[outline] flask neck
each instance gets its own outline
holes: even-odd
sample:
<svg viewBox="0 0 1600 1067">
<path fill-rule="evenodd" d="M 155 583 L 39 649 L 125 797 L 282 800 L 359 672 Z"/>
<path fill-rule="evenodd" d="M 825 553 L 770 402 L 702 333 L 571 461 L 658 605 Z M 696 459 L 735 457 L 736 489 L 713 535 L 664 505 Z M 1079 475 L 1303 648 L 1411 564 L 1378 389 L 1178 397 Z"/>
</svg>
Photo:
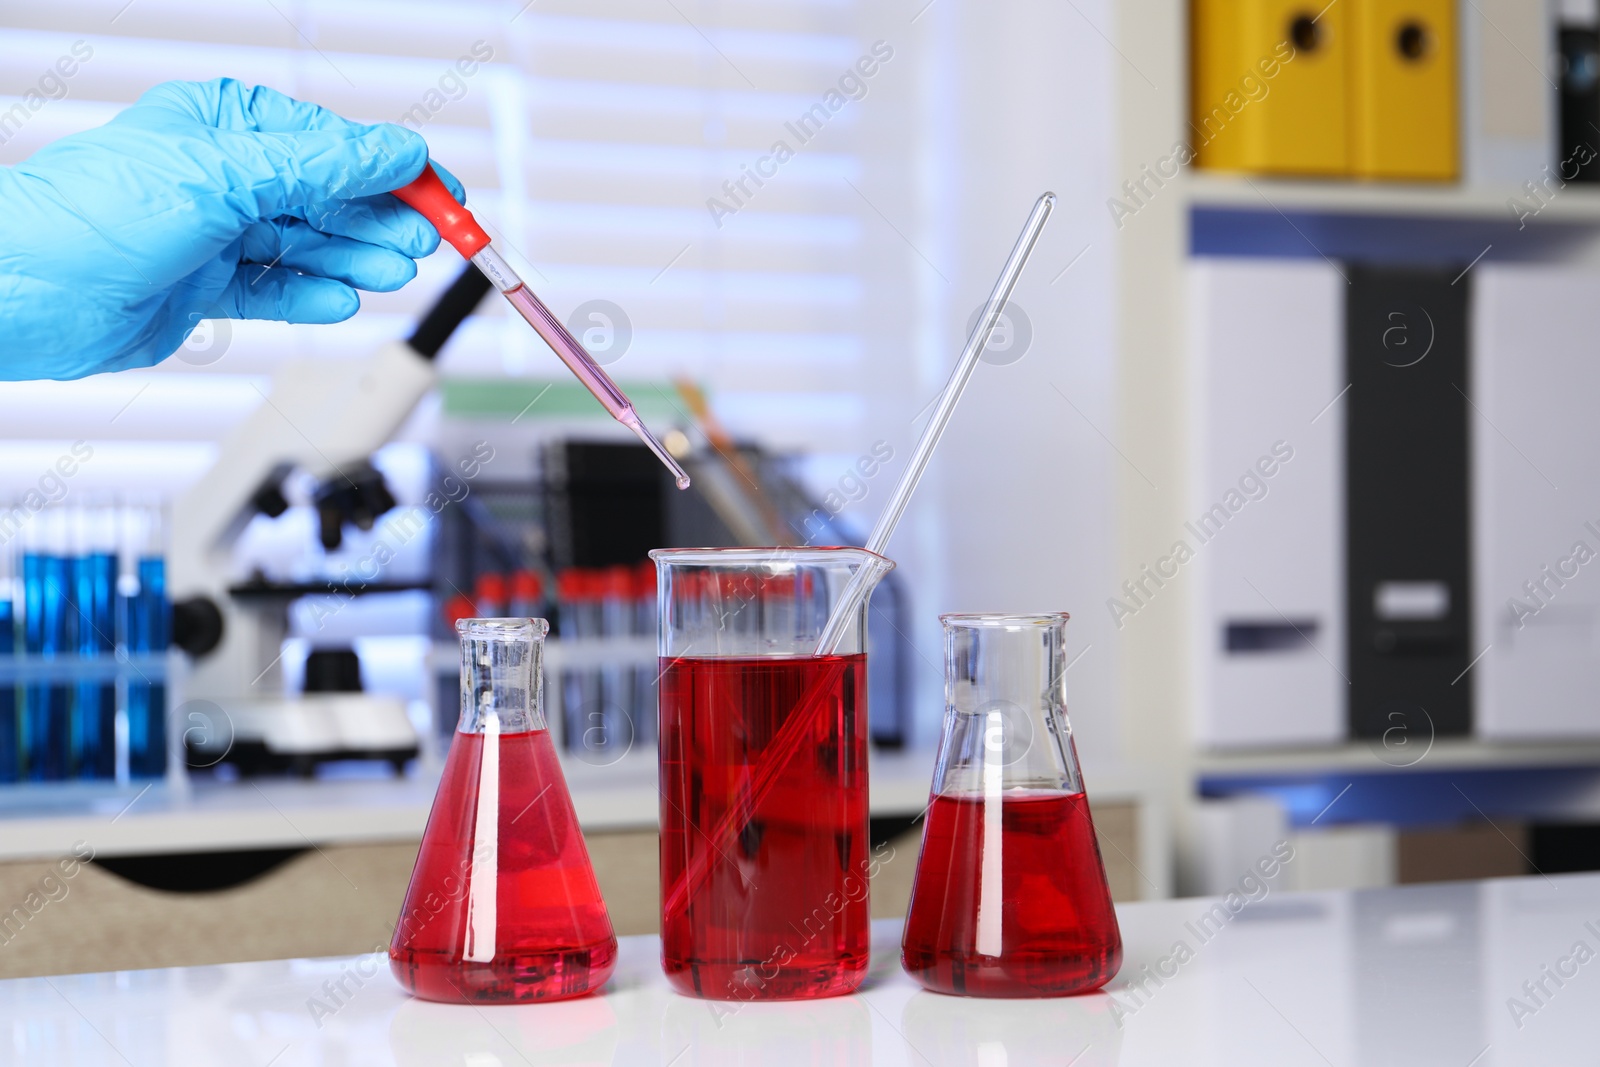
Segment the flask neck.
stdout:
<svg viewBox="0 0 1600 1067">
<path fill-rule="evenodd" d="M 546 729 L 542 695 L 542 651 L 548 625 L 543 619 L 463 619 L 456 624 L 461 646 L 461 714 L 457 732 L 506 734 Z"/>
<path fill-rule="evenodd" d="M 935 793 L 992 793 L 1005 788 L 1081 793 L 1082 783 L 1067 716 L 1065 678 L 1066 614 L 1025 616 L 987 615 L 947 615 L 942 618 L 945 628 L 946 711 L 935 783 Z"/>
</svg>

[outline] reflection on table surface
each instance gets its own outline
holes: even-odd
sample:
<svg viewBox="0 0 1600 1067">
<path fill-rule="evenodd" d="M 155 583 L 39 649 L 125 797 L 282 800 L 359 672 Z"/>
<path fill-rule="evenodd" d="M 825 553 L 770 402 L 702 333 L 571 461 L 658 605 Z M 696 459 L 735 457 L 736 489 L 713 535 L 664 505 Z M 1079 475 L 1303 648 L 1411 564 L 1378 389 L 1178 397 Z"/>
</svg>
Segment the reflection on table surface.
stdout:
<svg viewBox="0 0 1600 1067">
<path fill-rule="evenodd" d="M 746 1004 L 697 1001 L 670 993 L 660 975 L 655 938 L 625 938 L 616 976 L 603 996 L 539 1006 L 482 1008 L 412 1001 L 397 988 L 382 955 L 0 981 L 0 1062 L 24 1064 L 470 1065 L 934 1065 L 1101 1067 L 1114 1064 L 1440 1064 L 1452 1067 L 1579 1062 L 1593 1033 L 1591 1005 L 1600 986 L 1600 876 L 1574 875 L 1352 892 L 1265 895 L 1251 903 L 1190 899 L 1120 906 L 1127 958 L 1122 972 L 1104 993 L 1052 1000 L 973 1000 L 927 993 L 899 972 L 897 921 L 875 923 L 872 976 L 857 995 L 820 1001 Z"/>
</svg>

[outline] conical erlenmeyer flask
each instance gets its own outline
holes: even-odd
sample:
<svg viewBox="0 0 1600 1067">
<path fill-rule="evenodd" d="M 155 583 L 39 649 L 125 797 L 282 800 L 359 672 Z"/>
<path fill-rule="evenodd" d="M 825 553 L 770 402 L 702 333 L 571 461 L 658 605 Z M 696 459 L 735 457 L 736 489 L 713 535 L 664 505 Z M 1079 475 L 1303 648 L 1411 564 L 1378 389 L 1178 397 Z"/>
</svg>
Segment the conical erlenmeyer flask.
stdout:
<svg viewBox="0 0 1600 1067">
<path fill-rule="evenodd" d="M 541 668 L 546 622 L 536 619 L 467 619 L 456 623 L 461 637 L 461 714 L 390 949 L 391 968 L 398 981 L 414 995 L 435 1001 L 517 1003 L 573 997 L 601 987 L 615 967 L 618 943 L 601 896 L 543 714 Z"/>
<path fill-rule="evenodd" d="M 1008 997 L 1056 996 L 1095 990 L 1110 980 L 1121 963 L 1121 939 L 1066 717 L 1064 640 L 1067 614 L 1037 615 L 945 615 L 946 712 L 931 798 L 903 941 L 902 963 L 909 974 L 931 990 L 969 996 Z"/>
</svg>

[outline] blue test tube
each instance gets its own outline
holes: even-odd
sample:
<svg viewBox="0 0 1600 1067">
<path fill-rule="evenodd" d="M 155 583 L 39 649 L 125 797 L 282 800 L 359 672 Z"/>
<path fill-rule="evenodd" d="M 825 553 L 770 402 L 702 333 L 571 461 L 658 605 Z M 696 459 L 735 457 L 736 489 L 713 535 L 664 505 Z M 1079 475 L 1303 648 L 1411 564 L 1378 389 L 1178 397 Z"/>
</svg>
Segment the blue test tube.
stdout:
<svg viewBox="0 0 1600 1067">
<path fill-rule="evenodd" d="M 135 673 L 130 677 L 127 689 L 127 721 L 130 775 L 134 778 L 162 777 L 167 771 L 166 688 L 164 682 L 143 679 Z M 164 559 L 158 555 L 145 555 L 137 560 L 137 590 L 126 602 L 126 640 L 129 653 L 142 656 L 165 653 L 170 637 L 170 610 L 166 599 Z"/>
<path fill-rule="evenodd" d="M 34 517 L 32 526 L 42 526 L 23 553 L 24 651 L 50 661 L 73 653 L 73 638 L 70 565 L 65 553 L 64 514 L 55 506 Z M 71 760 L 71 686 L 54 682 L 33 682 L 25 686 L 21 721 L 21 744 L 27 780 L 54 781 L 67 778 Z"/>
<path fill-rule="evenodd" d="M 14 682 L 0 678 L 0 783 L 13 783 L 19 780 L 21 766 L 20 758 L 17 690 Z M 16 646 L 14 583 L 11 576 L 12 554 L 10 545 L 0 545 L 0 661 L 14 657 Z"/>
<path fill-rule="evenodd" d="M 75 517 L 77 550 L 71 561 L 72 601 L 76 653 L 89 660 L 105 663 L 115 652 L 117 559 L 114 512 L 108 507 L 83 508 Z M 75 684 L 72 719 L 72 766 L 78 778 L 110 780 L 116 777 L 115 723 L 116 695 L 114 680 L 82 680 Z"/>
</svg>

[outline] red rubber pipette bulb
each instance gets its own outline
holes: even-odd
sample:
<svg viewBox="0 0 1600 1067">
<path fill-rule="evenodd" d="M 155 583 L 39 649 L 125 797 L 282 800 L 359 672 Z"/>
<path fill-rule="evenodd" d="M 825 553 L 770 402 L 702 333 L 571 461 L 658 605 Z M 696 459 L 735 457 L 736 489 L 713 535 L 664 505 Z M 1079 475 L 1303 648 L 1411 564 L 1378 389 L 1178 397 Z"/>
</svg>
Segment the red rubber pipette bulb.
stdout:
<svg viewBox="0 0 1600 1067">
<path fill-rule="evenodd" d="M 464 258 L 469 259 L 483 248 L 490 244 L 490 238 L 467 209 L 457 201 L 429 163 L 415 181 L 393 191 L 393 195 L 419 212 L 437 228 L 443 240 L 452 245 Z"/>
</svg>

